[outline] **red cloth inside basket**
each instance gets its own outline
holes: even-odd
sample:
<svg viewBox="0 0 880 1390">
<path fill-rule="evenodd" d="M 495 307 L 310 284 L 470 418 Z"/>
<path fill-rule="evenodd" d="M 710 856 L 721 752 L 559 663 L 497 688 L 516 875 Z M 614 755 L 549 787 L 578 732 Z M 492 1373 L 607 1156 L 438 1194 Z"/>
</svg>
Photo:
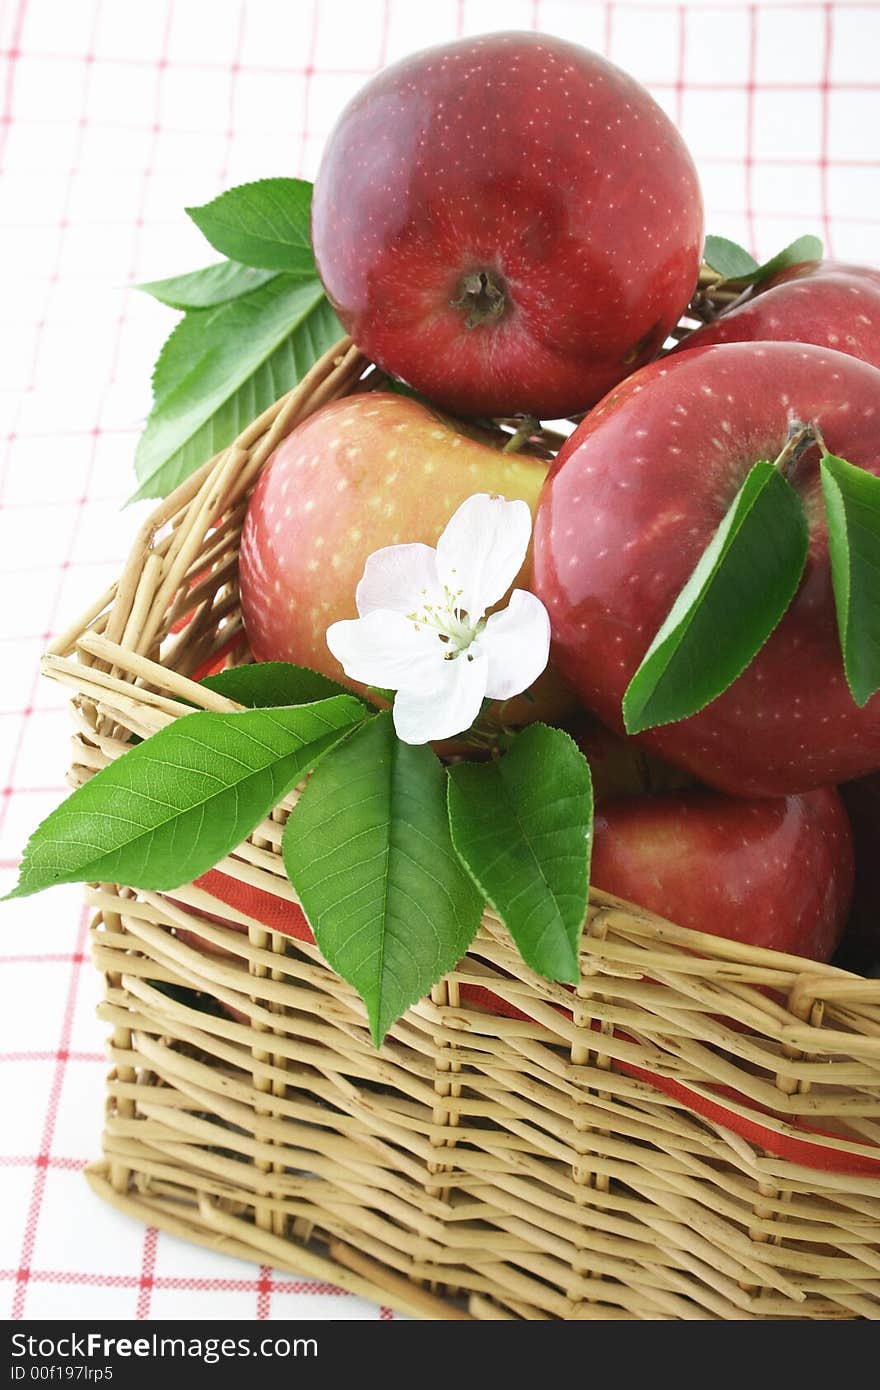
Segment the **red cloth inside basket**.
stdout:
<svg viewBox="0 0 880 1390">
<path fill-rule="evenodd" d="M 817 1138 L 840 1141 L 841 1136 L 794 1119 L 780 1116 L 790 1132 L 782 1135 L 761 1121 L 773 1112 L 761 1110 L 747 1097 L 725 1087 L 713 1086 L 710 1097 L 673 1079 L 615 1059 L 614 1066 L 623 1073 L 648 1084 L 705 1119 L 729 1129 L 753 1145 L 776 1156 L 813 1169 L 850 1174 L 880 1175 L 880 1148 L 847 1139 L 848 1148 L 844 1149 L 817 1142 Z M 300 907 L 263 890 L 251 886 L 213 869 L 194 882 L 196 886 L 215 899 L 279 933 L 311 943 L 315 939 Z M 495 1014 L 528 1021 L 528 1017 L 483 986 L 461 985 L 461 1001 Z M 227 926 L 243 932 L 245 927 L 218 916 Z M 615 1037 L 628 1041 L 626 1033 L 615 1029 Z"/>
</svg>

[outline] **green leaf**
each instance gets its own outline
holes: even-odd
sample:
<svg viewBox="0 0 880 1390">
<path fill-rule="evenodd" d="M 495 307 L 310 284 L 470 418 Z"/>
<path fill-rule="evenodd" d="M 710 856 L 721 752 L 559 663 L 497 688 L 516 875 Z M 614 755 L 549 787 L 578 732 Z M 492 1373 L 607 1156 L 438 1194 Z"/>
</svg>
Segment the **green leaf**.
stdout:
<svg viewBox="0 0 880 1390">
<path fill-rule="evenodd" d="M 775 256 L 763 264 L 751 278 L 752 283 L 758 283 L 770 278 L 787 267 L 822 258 L 824 248 L 821 240 L 813 235 L 804 235 L 790 244 Z"/>
<path fill-rule="evenodd" d="M 510 750 L 500 759 L 484 763 L 460 763 L 449 770 L 449 814 L 453 844 L 480 890 L 500 915 L 528 965 L 546 978 L 576 983 L 579 978 L 579 941 L 587 909 L 592 818 L 592 791 L 589 765 L 571 738 L 560 730 L 534 723 L 517 736 Z"/>
<path fill-rule="evenodd" d="M 293 178 L 268 178 L 230 189 L 205 205 L 186 209 L 189 215 L 215 249 L 231 259 L 249 266 L 284 271 L 301 276 L 314 277 L 315 271 L 309 225 L 312 185 L 306 181 Z"/>
<path fill-rule="evenodd" d="M 343 334 L 318 280 L 307 281 L 280 274 L 260 288 L 214 308 L 191 311 L 172 333 L 157 362 L 153 383 L 156 400 L 136 452 L 135 469 L 140 485 L 132 500 L 167 495 L 208 458 L 231 443 L 246 425 L 300 380 L 317 359 Z"/>
<path fill-rule="evenodd" d="M 703 258 L 706 264 L 724 278 L 736 280 L 751 274 L 759 268 L 758 263 L 746 250 L 734 242 L 723 237 L 708 235 L 705 240 Z"/>
<path fill-rule="evenodd" d="M 327 963 L 356 989 L 366 1004 L 373 1040 L 379 1046 L 391 1024 L 464 956 L 479 924 L 483 902 L 453 849 L 448 821 L 444 770 L 428 747 L 406 745 L 396 738 L 390 713 L 377 714 L 326 759 L 311 778 L 288 821 L 283 840 L 284 863 Z"/>
<path fill-rule="evenodd" d="M 154 401 L 153 416 L 160 400 L 178 390 L 187 379 L 196 372 L 210 349 L 208 329 L 213 321 L 223 321 L 224 316 L 211 314 L 207 311 L 189 311 L 174 327 L 162 347 L 153 369 L 151 383 Z"/>
<path fill-rule="evenodd" d="M 723 237 L 707 236 L 704 251 L 704 261 L 726 280 L 743 286 L 761 283 L 790 266 L 822 258 L 823 245 L 820 239 L 812 235 L 804 235 L 790 244 L 765 263 L 760 264 L 742 247 Z"/>
<path fill-rule="evenodd" d="M 348 694 L 301 707 L 229 713 L 201 712 L 185 715 L 130 750 L 94 776 L 46 818 L 31 838 L 24 855 L 19 882 L 10 897 L 26 896 L 58 883 L 108 881 L 148 890 L 169 890 L 198 877 L 234 849 L 335 743 L 364 716 L 364 706 Z"/>
<path fill-rule="evenodd" d="M 821 460 L 821 478 L 827 518 L 829 552 L 838 626 L 846 676 L 854 700 L 861 708 L 880 687 L 880 479 L 838 457 L 826 454 Z"/>
<path fill-rule="evenodd" d="M 201 685 L 228 697 L 249 708 L 259 708 L 302 705 L 339 695 L 351 695 L 350 691 L 335 681 L 311 669 L 280 661 L 249 664 L 227 669 L 202 679 Z"/>
<path fill-rule="evenodd" d="M 800 498 L 777 467 L 767 462 L 755 463 L 715 534 L 656 635 L 624 695 L 623 712 L 626 729 L 631 734 L 688 717 L 703 708 L 730 686 L 756 655 L 783 616 L 798 587 L 808 551 L 808 528 Z"/>
<path fill-rule="evenodd" d="M 152 282 L 147 282 L 134 286 L 170 307 L 181 310 L 211 308 L 248 293 L 273 279 L 277 272 L 257 269 L 228 260 L 193 272 Z"/>
</svg>

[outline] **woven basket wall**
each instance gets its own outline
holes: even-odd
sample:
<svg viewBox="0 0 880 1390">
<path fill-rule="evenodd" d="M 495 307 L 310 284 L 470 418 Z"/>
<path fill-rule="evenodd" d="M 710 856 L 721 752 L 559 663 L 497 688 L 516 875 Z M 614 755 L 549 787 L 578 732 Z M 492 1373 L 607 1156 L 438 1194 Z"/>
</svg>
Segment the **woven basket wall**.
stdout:
<svg viewBox="0 0 880 1390">
<path fill-rule="evenodd" d="M 357 995 L 326 967 L 298 920 L 278 850 L 290 797 L 215 874 L 168 897 L 107 884 L 90 887 L 95 962 L 107 979 L 101 1015 L 112 1031 L 103 1160 L 88 1173 L 94 1187 L 123 1210 L 164 1229 L 250 1259 L 312 1275 L 416 1315 L 432 1318 L 643 1319 L 806 1319 L 880 1317 L 880 981 L 683 930 L 594 891 L 582 952 L 582 982 L 575 993 L 532 975 L 490 913 L 460 967 L 394 1027 L 380 1053 L 373 1049 Z M 325 357 L 301 384 L 166 501 L 143 530 L 121 579 L 45 657 L 45 672 L 74 690 L 76 784 L 191 707 L 236 708 L 193 682 L 225 653 L 246 661 L 236 584 L 238 538 L 249 490 L 276 444 L 310 411 L 357 386 L 366 363 L 347 341 Z M 244 891 L 248 912 L 221 902 L 230 879 Z"/>
</svg>

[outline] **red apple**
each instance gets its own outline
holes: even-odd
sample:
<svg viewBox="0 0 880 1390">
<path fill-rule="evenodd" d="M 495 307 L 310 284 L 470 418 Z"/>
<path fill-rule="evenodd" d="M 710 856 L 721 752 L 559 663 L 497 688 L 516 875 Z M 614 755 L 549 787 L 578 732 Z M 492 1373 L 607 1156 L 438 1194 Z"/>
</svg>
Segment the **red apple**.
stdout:
<svg viewBox="0 0 880 1390">
<path fill-rule="evenodd" d="M 840 789 L 852 826 L 855 855 L 855 895 L 844 945 L 849 957 L 862 968 L 876 969 L 880 962 L 880 772 L 844 785 Z"/>
<path fill-rule="evenodd" d="M 548 465 L 529 455 L 509 454 L 460 433 L 424 405 L 401 395 L 365 393 L 337 400 L 309 417 L 280 445 L 262 473 L 250 501 L 242 533 L 239 565 L 242 612 L 251 649 L 257 660 L 284 660 L 309 667 L 355 688 L 326 646 L 326 628 L 337 620 L 356 617 L 355 592 L 369 554 L 382 547 L 407 542 L 434 544 L 458 505 L 477 491 L 526 501 L 534 512 Z M 557 718 L 573 706 L 573 698 L 551 671 L 536 684 L 534 705 L 520 697 L 505 706 L 505 717 L 513 724 L 531 718 Z"/>
<path fill-rule="evenodd" d="M 831 958 L 843 929 L 853 890 L 853 855 L 849 822 L 836 789 L 827 788 L 779 799 L 738 800 L 704 789 L 612 800 L 599 809 L 595 820 L 591 883 L 678 924 L 722 937 L 823 961 Z"/>
<path fill-rule="evenodd" d="M 811 261 L 787 269 L 774 276 L 759 293 L 683 339 L 675 351 L 679 352 L 711 344 L 745 341 L 795 341 L 833 348 L 880 367 L 880 270 L 828 261 Z"/>
<path fill-rule="evenodd" d="M 319 274 L 345 326 L 369 357 L 456 413 L 493 416 L 520 413 L 552 419 L 582 410 L 655 354 L 694 292 L 702 247 L 702 203 L 694 165 L 673 124 L 639 84 L 599 56 L 570 43 L 538 33 L 491 33 L 418 53 L 384 70 L 366 85 L 345 109 L 328 141 L 314 189 L 312 234 Z"/>
<path fill-rule="evenodd" d="M 586 418 L 560 452 L 543 491 L 535 527 L 533 586 L 550 611 L 556 664 L 587 706 L 611 727 L 622 731 L 621 702 L 628 683 L 754 462 L 779 456 L 792 419 L 820 423 L 830 451 L 880 476 L 880 370 L 852 357 L 814 346 L 768 343 L 719 345 L 655 362 L 622 384 Z M 818 471 L 818 448 L 805 452 L 790 476 L 806 507 L 811 549 L 800 588 L 787 614 L 757 656 L 728 690 L 697 715 L 638 736 L 648 748 L 691 771 L 698 780 L 739 795 L 780 795 L 844 781 L 880 768 L 880 696 L 858 709 L 845 681 L 838 636 Z"/>
</svg>

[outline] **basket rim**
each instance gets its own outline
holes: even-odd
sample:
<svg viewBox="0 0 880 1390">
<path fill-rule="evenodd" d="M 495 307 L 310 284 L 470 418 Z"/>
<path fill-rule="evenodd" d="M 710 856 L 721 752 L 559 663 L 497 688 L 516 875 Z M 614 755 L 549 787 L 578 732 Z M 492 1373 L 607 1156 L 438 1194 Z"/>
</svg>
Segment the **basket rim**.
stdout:
<svg viewBox="0 0 880 1390">
<path fill-rule="evenodd" d="M 149 513 L 134 537 L 120 578 L 47 647 L 41 661 L 41 672 L 51 679 L 68 678 L 76 671 L 85 676 L 82 660 L 91 668 L 95 662 L 118 672 L 120 659 L 135 660 L 139 677 L 161 688 L 173 676 L 172 698 L 182 716 L 195 704 L 203 708 L 238 709 L 236 702 L 214 695 L 201 685 L 144 656 L 126 644 L 124 631 L 117 641 L 90 632 L 96 617 L 122 601 L 127 578 L 139 577 L 160 533 L 184 508 L 223 504 L 223 495 L 211 496 L 230 465 L 238 465 L 249 475 L 245 495 L 276 448 L 299 425 L 298 406 L 318 388 L 328 395 L 343 381 L 345 395 L 372 364 L 346 334 L 328 349 L 296 386 L 287 391 L 250 423 L 232 443 L 207 460 Z M 807 1021 L 816 1005 L 844 999 L 880 1005 L 880 980 L 834 965 L 685 928 L 639 905 L 616 897 L 590 885 L 590 902 L 603 913 L 624 913 L 630 921 L 640 923 L 656 941 L 713 961 L 792 974 L 788 1005 L 799 1018 Z"/>
</svg>

